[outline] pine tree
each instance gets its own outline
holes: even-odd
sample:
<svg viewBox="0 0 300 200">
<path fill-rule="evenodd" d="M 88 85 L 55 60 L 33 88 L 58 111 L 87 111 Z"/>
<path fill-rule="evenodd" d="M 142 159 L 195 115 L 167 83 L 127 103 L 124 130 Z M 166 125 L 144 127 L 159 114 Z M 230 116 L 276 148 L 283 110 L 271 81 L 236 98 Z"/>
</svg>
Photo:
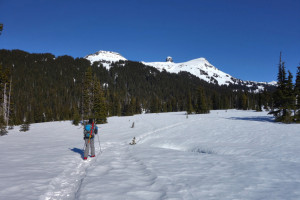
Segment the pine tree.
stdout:
<svg viewBox="0 0 300 200">
<path fill-rule="evenodd" d="M 300 66 L 297 67 L 296 81 L 294 89 L 295 99 L 295 120 L 298 122 L 300 122 Z"/>
<path fill-rule="evenodd" d="M 105 101 L 103 92 L 101 86 L 100 81 L 96 80 L 94 89 L 95 87 L 94 102 L 93 100 L 94 104 L 93 107 L 94 117 L 97 123 L 104 124 L 102 123 L 107 123 L 107 110 L 106 103 Z"/>
<path fill-rule="evenodd" d="M 293 85 L 292 81 L 293 77 L 291 73 L 289 71 L 289 75 L 288 78 L 286 77 L 285 64 L 281 59 L 281 52 L 280 54 L 280 58 L 278 76 L 277 75 L 278 81 L 278 85 L 273 95 L 274 102 L 274 106 L 275 110 L 270 113 L 274 114 L 276 121 L 282 121 L 280 122 L 290 123 L 292 120 L 291 114 L 291 110 L 294 106 L 294 102 Z"/>
<path fill-rule="evenodd" d="M 141 104 L 139 98 L 136 98 L 135 110 L 135 114 L 141 114 L 142 110 L 141 108 Z"/>
<path fill-rule="evenodd" d="M 209 108 L 208 107 L 206 99 L 203 88 L 200 85 L 197 90 L 197 103 L 196 108 L 195 110 L 196 114 L 205 114 L 210 112 Z"/>
<path fill-rule="evenodd" d="M 93 111 L 94 89 L 93 81 L 92 68 L 90 67 L 88 67 L 86 72 L 85 73 L 83 87 L 83 118 L 85 119 L 94 117 L 93 116 Z"/>
<path fill-rule="evenodd" d="M 258 101 L 256 109 L 257 112 L 261 112 L 262 110 L 262 94 L 263 93 L 259 92 Z"/>
<path fill-rule="evenodd" d="M 285 64 L 282 60 L 282 54 L 280 51 L 280 56 L 279 60 L 278 71 L 277 81 L 278 87 L 279 89 L 284 90 L 286 86 L 287 81 L 285 68 Z"/>
<path fill-rule="evenodd" d="M 245 93 L 243 93 L 240 99 L 241 103 L 241 107 L 243 110 L 247 110 L 248 108 L 248 101 L 247 94 Z"/>
<path fill-rule="evenodd" d="M 272 109 L 272 100 L 271 95 L 265 88 L 262 94 L 263 106 L 264 109 L 268 111 L 270 109 Z"/>
<path fill-rule="evenodd" d="M 28 114 L 27 112 L 26 117 L 24 117 L 23 123 L 20 127 L 20 131 L 23 132 L 29 131 L 30 127 L 30 123 L 28 119 Z"/>
<path fill-rule="evenodd" d="M 154 97 L 152 100 L 151 107 L 150 109 L 151 113 L 158 113 L 159 111 L 159 101 L 158 97 Z"/>
<path fill-rule="evenodd" d="M 80 121 L 80 117 L 79 112 L 76 106 L 74 106 L 73 111 L 73 125 L 78 126 Z"/>
<path fill-rule="evenodd" d="M 167 112 L 172 112 L 173 111 L 172 102 L 169 100 L 167 103 Z"/>
<path fill-rule="evenodd" d="M 192 114 L 193 110 L 192 102 L 191 95 L 190 91 L 189 90 L 187 101 L 187 114 Z"/>
<path fill-rule="evenodd" d="M 295 92 L 296 90 L 295 94 L 299 97 L 297 98 L 300 98 L 299 94 L 300 92 L 300 66 L 297 67 L 296 81 L 295 86 Z M 298 108 L 300 108 L 300 107 L 300 103 L 299 101 L 297 105 L 299 106 Z"/>
<path fill-rule="evenodd" d="M 295 101 L 296 101 L 294 88 L 293 81 L 293 76 L 291 72 L 289 70 L 288 73 L 288 77 L 286 90 L 287 100 L 287 109 L 292 110 L 296 109 L 295 108 Z"/>
</svg>

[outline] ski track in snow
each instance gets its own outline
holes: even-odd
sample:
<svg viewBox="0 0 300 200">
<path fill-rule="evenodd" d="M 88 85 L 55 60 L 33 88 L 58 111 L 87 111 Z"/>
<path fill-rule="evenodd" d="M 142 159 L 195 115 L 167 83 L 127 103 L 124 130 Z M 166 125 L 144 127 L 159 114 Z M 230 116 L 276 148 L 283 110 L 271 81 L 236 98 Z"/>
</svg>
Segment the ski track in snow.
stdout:
<svg viewBox="0 0 300 200">
<path fill-rule="evenodd" d="M 8 136 L 3 138 L 2 147 L 17 140 L 17 144 L 25 144 L 17 151 L 23 157 L 10 159 L 11 155 L 2 160 L 9 160 L 9 168 L 3 167 L 2 180 L 3 190 L 0 199 L 16 200 L 23 195 L 24 199 L 57 200 L 79 200 L 136 199 L 141 200 L 166 199 L 170 200 L 189 199 L 296 199 L 300 196 L 299 170 L 299 160 L 296 154 L 299 150 L 298 146 L 300 139 L 297 125 L 286 125 L 273 123 L 262 113 L 236 111 L 215 111 L 208 115 L 193 115 L 188 118 L 182 113 L 141 115 L 124 118 L 115 117 L 106 125 L 101 125 L 101 140 L 102 154 L 95 140 L 96 158 L 88 158 L 88 162 L 82 160 L 82 150 L 76 147 L 81 146 L 81 142 L 76 139 L 81 132 L 78 128 L 58 122 L 33 125 L 31 132 L 32 140 L 28 136 L 20 133 L 16 133 L 18 137 Z M 40 144 L 36 147 L 44 151 L 44 155 L 35 160 L 35 148 L 38 140 Z M 40 129 L 45 130 L 48 126 L 51 130 L 50 134 L 38 134 Z M 127 145 L 135 135 L 137 145 Z M 131 128 L 132 121 L 136 122 L 135 127 Z M 64 159 L 57 157 L 57 155 L 63 155 Z M 286 127 L 290 130 L 283 134 Z M 12 194 L 8 189 L 14 189 Z M 67 131 L 68 135 L 61 135 Z M 53 130 L 54 125 L 58 128 Z"/>
<path fill-rule="evenodd" d="M 150 199 L 148 200 L 157 199 L 172 199 L 169 197 L 173 195 L 178 197 L 177 191 L 183 191 L 185 192 L 184 196 L 193 196 L 185 189 L 188 185 L 181 185 L 170 180 L 171 179 L 158 177 L 156 173 L 141 160 L 134 155 L 135 147 L 129 147 L 126 145 L 120 145 L 108 149 L 97 162 L 104 162 L 96 168 L 91 169 L 91 177 L 95 170 L 97 177 L 93 178 L 101 177 L 103 181 L 97 185 L 92 185 L 94 184 L 85 182 L 86 187 L 82 188 L 84 192 L 78 191 L 77 199 L 94 199 L 87 194 L 89 194 L 88 187 L 98 191 L 98 193 L 103 194 L 102 199 Z M 111 185 L 116 185 L 114 186 L 119 189 L 114 193 L 108 194 L 104 191 Z"/>
<path fill-rule="evenodd" d="M 166 188 L 164 189 L 160 188 L 160 186 L 155 188 L 155 182 L 157 181 L 157 177 L 154 172 L 151 172 L 142 161 L 134 157 L 128 148 L 124 145 L 121 151 L 120 149 L 119 144 L 107 143 L 106 146 L 110 146 L 112 145 L 117 146 L 115 151 L 111 149 L 107 151 L 113 151 L 115 155 L 113 157 L 117 158 L 111 164 L 111 170 L 104 172 L 108 174 L 113 173 L 114 170 L 128 170 L 130 171 L 141 179 L 138 183 L 138 189 L 135 191 L 128 192 L 127 195 L 136 197 L 137 198 L 143 198 L 148 191 L 143 191 L 142 188 L 147 187 L 154 187 L 156 191 L 152 191 L 151 197 L 155 196 L 155 199 L 164 199 L 166 195 Z M 93 163 L 97 162 L 98 156 L 95 159 L 89 158 L 88 161 L 83 161 L 79 158 L 70 163 L 61 174 L 54 178 L 50 183 L 49 188 L 46 194 L 40 197 L 40 200 L 68 200 L 77 199 L 80 193 L 81 185 L 85 177 L 86 177 L 87 169 L 93 166 Z M 168 129 L 172 129 L 185 123 L 182 122 L 180 123 L 176 123 L 168 126 L 144 133 L 139 137 L 137 138 L 137 142 L 141 142 L 148 137 L 154 134 L 159 133 Z M 171 189 L 169 188 L 167 189 L 176 192 L 179 186 L 178 186 Z M 97 155 L 100 153 L 100 148 L 96 149 Z"/>
<path fill-rule="evenodd" d="M 142 142 L 148 137 L 154 135 L 152 134 L 162 133 L 160 132 L 165 131 L 169 129 L 175 128 L 181 125 L 186 124 L 186 122 L 178 122 L 180 123 L 171 124 L 173 125 L 166 126 L 162 128 L 156 129 L 152 131 L 147 132 L 136 138 L 136 142 L 140 143 L 144 143 Z M 193 120 L 189 121 L 189 123 L 192 122 L 199 121 L 197 120 Z"/>
<path fill-rule="evenodd" d="M 68 165 L 62 173 L 53 179 L 50 183 L 48 191 L 46 194 L 40 197 L 40 200 L 71 200 L 75 199 L 76 194 L 79 189 L 80 189 L 83 179 L 85 178 L 87 169 L 94 164 L 98 157 L 94 158 L 88 158 L 88 160 L 83 162 L 82 158 L 78 158 Z M 96 148 L 95 150 L 97 155 L 100 155 L 100 148 Z"/>
<path fill-rule="evenodd" d="M 111 194 L 111 196 L 103 196 L 103 199 L 150 199 L 148 200 L 157 199 L 169 199 L 173 195 L 178 197 L 178 191 L 184 192 L 183 196 L 192 198 L 192 194 L 186 190 L 189 185 L 182 185 L 172 182 L 171 179 L 165 177 L 163 178 L 158 177 L 151 167 L 147 167 L 145 163 L 134 155 L 135 146 L 130 146 L 126 143 L 115 143 L 109 146 L 97 161 L 103 163 L 97 167 L 103 169 L 90 169 L 97 171 L 97 175 L 103 180 L 102 184 L 96 186 L 92 185 L 93 189 L 98 191 L 100 193 L 105 193 L 105 188 L 109 185 L 117 183 L 118 191 L 115 192 L 118 194 Z M 136 140 L 139 144 L 148 137 L 166 130 L 174 128 L 183 124 L 185 122 L 180 122 L 144 133 Z M 89 197 L 88 194 L 82 194 L 81 188 L 79 188 L 75 199 L 94 199 Z M 124 178 L 124 174 L 129 174 L 125 180 Z M 86 192 L 87 187 L 82 189 Z M 118 176 L 123 178 L 119 180 Z M 82 182 L 85 181 L 83 177 Z M 179 198 L 173 198 L 174 200 Z"/>
</svg>

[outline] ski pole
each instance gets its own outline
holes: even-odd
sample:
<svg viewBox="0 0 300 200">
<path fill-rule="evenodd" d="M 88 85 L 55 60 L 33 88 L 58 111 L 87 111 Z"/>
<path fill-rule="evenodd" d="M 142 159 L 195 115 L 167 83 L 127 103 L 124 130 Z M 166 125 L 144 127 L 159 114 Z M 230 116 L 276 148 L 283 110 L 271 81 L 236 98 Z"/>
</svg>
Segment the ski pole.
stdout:
<svg viewBox="0 0 300 200">
<path fill-rule="evenodd" d="M 98 133 L 97 135 L 98 141 L 100 149 L 101 154 L 102 153 L 100 141 Z"/>
<path fill-rule="evenodd" d="M 86 146 L 86 140 L 84 138 L 85 143 L 84 141 L 83 149 L 83 153 L 82 157 L 84 157 L 84 154 Z"/>
</svg>

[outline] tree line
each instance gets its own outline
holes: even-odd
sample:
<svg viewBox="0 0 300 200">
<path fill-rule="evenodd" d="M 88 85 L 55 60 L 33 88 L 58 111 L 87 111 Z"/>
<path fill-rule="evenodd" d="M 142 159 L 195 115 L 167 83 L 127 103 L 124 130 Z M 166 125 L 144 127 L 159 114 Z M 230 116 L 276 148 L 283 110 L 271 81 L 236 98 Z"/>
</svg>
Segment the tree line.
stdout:
<svg viewBox="0 0 300 200">
<path fill-rule="evenodd" d="M 0 50 L 1 78 L 1 110 L 0 115 L 2 122 L 2 127 L 7 127 L 8 123 L 14 125 L 52 121 L 77 119 L 76 121 L 90 117 L 97 118 L 100 123 L 105 123 L 108 116 L 127 116 L 144 112 L 149 113 L 185 111 L 189 113 L 207 113 L 212 109 L 248 109 L 261 110 L 262 108 L 271 109 L 274 104 L 272 94 L 274 87 L 268 86 L 260 93 L 253 93 L 245 86 L 240 84 L 220 86 L 208 83 L 187 72 L 182 72 L 175 74 L 164 71 L 161 72 L 155 68 L 143 64 L 139 62 L 123 61 L 113 63 L 109 71 L 99 62 L 92 63 L 84 58 L 75 58 L 66 55 L 56 57 L 49 53 L 34 54 L 19 50 Z M 7 115 L 4 110 L 9 111 L 9 121 L 7 124 Z"/>
</svg>

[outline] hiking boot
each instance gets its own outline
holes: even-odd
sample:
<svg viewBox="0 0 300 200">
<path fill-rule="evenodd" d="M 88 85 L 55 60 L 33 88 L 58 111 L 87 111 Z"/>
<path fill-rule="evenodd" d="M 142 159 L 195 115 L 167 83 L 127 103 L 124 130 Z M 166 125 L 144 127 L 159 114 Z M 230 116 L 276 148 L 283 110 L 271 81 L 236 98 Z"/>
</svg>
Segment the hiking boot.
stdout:
<svg viewBox="0 0 300 200">
<path fill-rule="evenodd" d="M 84 157 L 84 160 L 87 160 L 87 157 Z"/>
<path fill-rule="evenodd" d="M 90 156 L 93 157 L 95 157 L 95 155 Z"/>
</svg>

